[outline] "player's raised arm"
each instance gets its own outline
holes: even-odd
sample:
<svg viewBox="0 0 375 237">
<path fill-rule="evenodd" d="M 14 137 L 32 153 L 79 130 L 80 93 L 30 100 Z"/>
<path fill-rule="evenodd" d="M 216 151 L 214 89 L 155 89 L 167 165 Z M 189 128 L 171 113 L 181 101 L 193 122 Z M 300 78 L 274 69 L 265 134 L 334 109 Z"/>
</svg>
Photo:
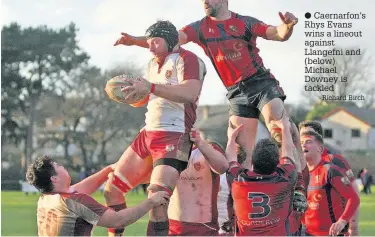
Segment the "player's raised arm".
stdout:
<svg viewBox="0 0 375 237">
<path fill-rule="evenodd" d="M 217 149 L 212 145 L 208 143 L 208 142 L 201 138 L 201 135 L 199 129 L 193 128 L 192 127 L 192 131 L 190 133 L 190 140 L 194 142 L 196 146 L 201 152 L 205 158 L 208 162 L 210 166 L 213 171 L 219 174 L 221 174 L 225 173 L 228 169 L 229 165 L 227 160 L 224 154 Z"/>
<path fill-rule="evenodd" d="M 148 48 L 149 46 L 147 42 L 147 37 L 145 36 L 133 36 L 129 34 L 122 32 L 121 35 L 122 35 L 114 44 L 114 46 L 120 45 L 131 46 L 137 46 L 145 48 Z M 178 44 L 181 45 L 186 44 L 188 41 L 187 35 L 184 32 L 180 31 L 178 33 L 178 40 L 179 38 Z"/>
<path fill-rule="evenodd" d="M 90 195 L 99 189 L 100 186 L 108 179 L 108 175 L 112 172 L 113 172 L 115 164 L 107 166 L 98 172 L 84 179 L 78 183 L 73 185 L 70 187 L 71 191 L 74 191 L 85 194 Z"/>
<path fill-rule="evenodd" d="M 283 23 L 278 26 L 269 26 L 266 31 L 266 39 L 276 41 L 285 41 L 289 39 L 292 34 L 294 26 L 298 22 L 298 18 L 297 18 L 291 13 L 287 12 L 283 14 L 279 11 L 279 15 L 282 22 Z"/>
<path fill-rule="evenodd" d="M 291 125 L 288 117 L 284 115 L 283 115 L 282 119 L 277 121 L 274 120 L 270 122 L 281 129 L 282 139 L 282 144 L 281 146 L 282 150 L 280 158 L 281 157 L 288 157 L 294 161 L 295 164 L 296 162 L 296 158 L 293 151 L 295 149 L 290 129 L 291 129 Z"/>
</svg>

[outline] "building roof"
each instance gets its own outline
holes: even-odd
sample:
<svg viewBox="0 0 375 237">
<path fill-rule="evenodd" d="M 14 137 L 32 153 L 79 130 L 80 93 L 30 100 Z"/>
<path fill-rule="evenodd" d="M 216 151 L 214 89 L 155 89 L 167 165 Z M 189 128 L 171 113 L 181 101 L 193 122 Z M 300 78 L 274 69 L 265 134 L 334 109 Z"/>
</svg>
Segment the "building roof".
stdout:
<svg viewBox="0 0 375 237">
<path fill-rule="evenodd" d="M 322 118 L 322 120 L 327 118 L 340 111 L 344 111 L 348 113 L 359 120 L 370 126 L 375 126 L 375 111 L 374 109 L 366 108 L 361 108 L 354 106 L 342 106 L 334 109 L 325 114 Z"/>
</svg>

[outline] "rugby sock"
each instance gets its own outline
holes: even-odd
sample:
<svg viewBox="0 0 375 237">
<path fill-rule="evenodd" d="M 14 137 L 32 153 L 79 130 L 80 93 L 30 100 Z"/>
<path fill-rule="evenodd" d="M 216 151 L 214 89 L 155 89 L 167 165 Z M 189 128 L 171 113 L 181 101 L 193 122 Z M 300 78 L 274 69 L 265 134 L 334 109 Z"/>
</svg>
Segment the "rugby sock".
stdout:
<svg viewBox="0 0 375 237">
<path fill-rule="evenodd" d="M 112 228 L 108 228 L 108 236 L 122 236 L 124 231 L 124 228 L 118 229 Z M 126 208 L 126 203 L 124 202 L 125 203 L 114 205 L 107 206 L 109 207 L 115 211 L 117 212 L 118 211 L 122 210 Z"/>
<path fill-rule="evenodd" d="M 169 224 L 169 222 L 168 221 L 160 222 L 155 222 L 149 221 L 147 229 L 147 236 L 168 236 Z"/>
</svg>

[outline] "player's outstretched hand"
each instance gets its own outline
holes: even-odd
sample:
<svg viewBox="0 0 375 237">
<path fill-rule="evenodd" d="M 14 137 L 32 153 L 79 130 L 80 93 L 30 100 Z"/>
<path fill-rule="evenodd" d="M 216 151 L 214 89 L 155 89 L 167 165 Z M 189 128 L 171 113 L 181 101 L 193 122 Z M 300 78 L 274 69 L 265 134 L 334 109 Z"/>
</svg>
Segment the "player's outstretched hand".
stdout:
<svg viewBox="0 0 375 237">
<path fill-rule="evenodd" d="M 243 124 L 242 124 L 236 128 L 231 122 L 232 121 L 229 121 L 229 125 L 228 127 L 227 134 L 228 140 L 236 140 L 236 137 L 237 139 L 239 133 L 243 128 Z"/>
<path fill-rule="evenodd" d="M 338 221 L 332 224 L 329 231 L 329 235 L 333 236 L 337 236 L 345 227 L 347 223 L 348 222 L 342 219 L 339 219 Z"/>
<path fill-rule="evenodd" d="M 299 192 L 295 191 L 294 193 L 293 202 L 293 206 L 294 210 L 300 213 L 304 213 L 307 210 L 308 206 L 307 200 L 304 194 L 303 194 Z"/>
<path fill-rule="evenodd" d="M 151 193 L 149 199 L 153 204 L 155 206 L 164 205 L 168 205 L 170 196 L 169 195 L 167 192 L 163 191 L 157 191 L 159 192 Z"/>
<path fill-rule="evenodd" d="M 198 148 L 201 144 L 203 140 L 201 136 L 200 130 L 198 129 L 193 127 L 191 130 L 190 135 L 190 140 L 195 143 L 195 144 Z"/>
<path fill-rule="evenodd" d="M 291 126 L 289 117 L 284 114 L 280 120 L 274 120 L 270 121 L 270 125 L 271 123 L 272 127 L 276 127 L 275 126 L 283 130 L 284 129 L 290 129 Z"/>
<path fill-rule="evenodd" d="M 287 25 L 292 27 L 293 26 L 297 24 L 298 22 L 298 18 L 296 18 L 292 13 L 288 12 L 285 12 L 287 13 L 283 14 L 280 12 L 279 11 L 279 15 L 282 22 Z"/>
<path fill-rule="evenodd" d="M 133 36 L 130 35 L 126 33 L 121 33 L 122 37 L 117 40 L 114 44 L 114 46 L 120 45 L 124 45 L 129 46 L 134 45 L 134 43 Z"/>
</svg>

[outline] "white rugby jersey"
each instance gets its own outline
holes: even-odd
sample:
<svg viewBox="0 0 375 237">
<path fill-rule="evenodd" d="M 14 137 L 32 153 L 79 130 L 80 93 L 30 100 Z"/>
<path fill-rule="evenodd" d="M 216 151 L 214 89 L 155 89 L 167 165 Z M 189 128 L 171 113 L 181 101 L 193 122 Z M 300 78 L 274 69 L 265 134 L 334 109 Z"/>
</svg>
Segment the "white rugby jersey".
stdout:
<svg viewBox="0 0 375 237">
<path fill-rule="evenodd" d="M 220 176 L 212 171 L 208 162 L 198 148 L 194 148 L 192 152 L 187 167 L 181 174 L 170 200 L 168 211 L 168 215 L 169 219 L 186 222 L 201 223 L 217 223 L 218 213 L 217 200 L 220 182 Z M 220 148 L 215 147 L 217 145 L 213 145 L 215 149 L 222 152 Z"/>
<path fill-rule="evenodd" d="M 196 120 L 196 112 L 199 96 L 194 103 L 177 103 L 151 94 L 148 103 L 145 124 L 146 131 L 162 131 L 185 132 L 189 132 Z M 147 75 L 149 81 L 155 84 L 177 85 L 186 80 L 196 79 L 203 82 L 206 72 L 206 68 L 204 63 L 201 59 L 191 52 L 180 48 L 179 52 L 174 52 L 168 55 L 161 66 L 153 59 L 149 63 Z"/>
</svg>

